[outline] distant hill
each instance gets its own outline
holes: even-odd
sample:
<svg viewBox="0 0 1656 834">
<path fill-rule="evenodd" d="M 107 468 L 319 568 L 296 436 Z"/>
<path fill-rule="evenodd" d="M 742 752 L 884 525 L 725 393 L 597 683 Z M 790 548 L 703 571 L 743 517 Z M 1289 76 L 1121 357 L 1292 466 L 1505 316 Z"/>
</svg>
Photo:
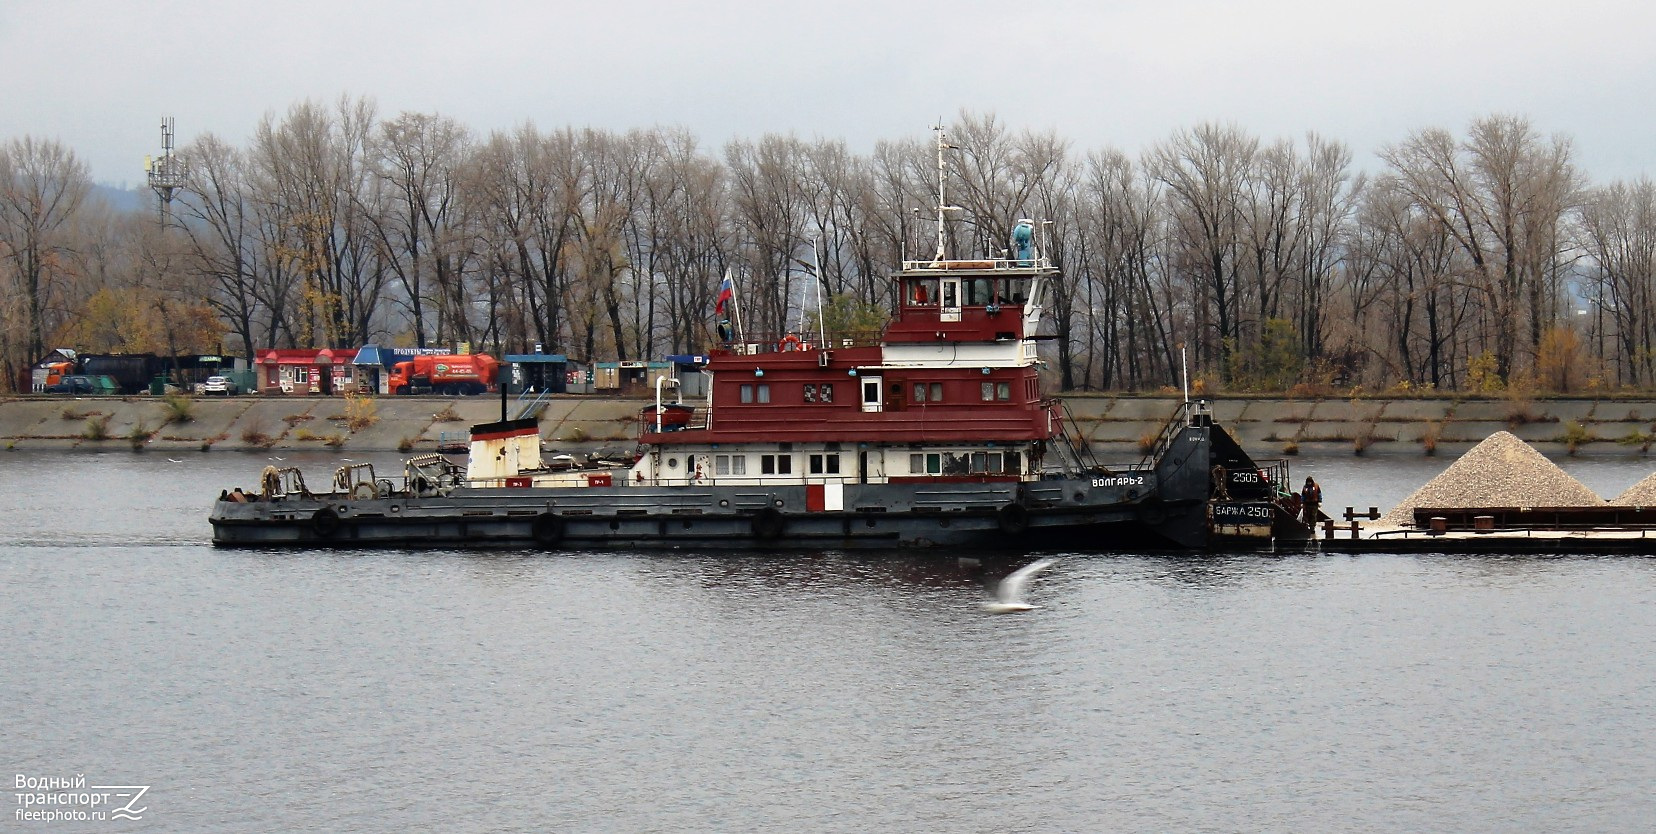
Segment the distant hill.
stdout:
<svg viewBox="0 0 1656 834">
<path fill-rule="evenodd" d="M 115 210 L 121 212 L 129 212 L 154 209 L 155 195 L 144 187 L 126 188 L 102 184 L 93 184 L 90 196 L 94 199 L 100 199 L 106 202 Z"/>
</svg>

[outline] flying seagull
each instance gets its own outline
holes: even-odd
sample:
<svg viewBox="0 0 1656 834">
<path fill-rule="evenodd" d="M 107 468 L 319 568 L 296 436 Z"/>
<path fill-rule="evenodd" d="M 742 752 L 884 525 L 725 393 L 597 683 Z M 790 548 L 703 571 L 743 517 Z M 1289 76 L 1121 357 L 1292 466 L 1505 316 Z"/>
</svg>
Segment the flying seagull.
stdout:
<svg viewBox="0 0 1656 834">
<path fill-rule="evenodd" d="M 1051 568 L 1056 562 L 1051 559 L 1041 559 L 1019 569 L 1008 576 L 998 585 L 995 601 L 984 603 L 984 609 L 992 613 L 1014 613 L 1032 610 L 1035 606 L 1024 601 L 1023 596 L 1026 586 L 1034 576 Z"/>
</svg>

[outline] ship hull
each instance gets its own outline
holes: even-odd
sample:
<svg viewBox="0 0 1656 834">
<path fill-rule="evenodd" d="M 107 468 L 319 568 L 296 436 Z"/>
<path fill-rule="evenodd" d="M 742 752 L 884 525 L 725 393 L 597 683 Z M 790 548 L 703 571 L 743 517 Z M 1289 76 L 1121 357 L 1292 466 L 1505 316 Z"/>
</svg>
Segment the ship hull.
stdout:
<svg viewBox="0 0 1656 834">
<path fill-rule="evenodd" d="M 1020 483 L 935 484 L 919 490 L 908 484 L 844 485 L 839 508 L 819 508 L 807 486 L 772 486 L 456 489 L 446 495 L 355 500 L 338 496 L 296 497 L 245 502 L 219 501 L 210 517 L 215 545 L 261 547 L 414 547 L 489 546 L 558 549 L 644 548 L 730 550 L 914 549 L 1008 550 L 1061 548 L 1188 547 L 1205 526 L 1199 503 L 1187 508 L 1144 498 L 1155 490 L 1098 484 L 1097 479 L 1072 478 Z"/>
</svg>

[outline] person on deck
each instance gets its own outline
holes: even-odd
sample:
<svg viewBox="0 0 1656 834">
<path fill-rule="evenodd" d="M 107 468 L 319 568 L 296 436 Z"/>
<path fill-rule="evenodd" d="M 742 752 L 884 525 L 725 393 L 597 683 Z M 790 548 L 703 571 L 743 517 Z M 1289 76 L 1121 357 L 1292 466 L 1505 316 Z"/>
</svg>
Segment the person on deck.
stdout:
<svg viewBox="0 0 1656 834">
<path fill-rule="evenodd" d="M 1320 506 L 1322 495 L 1320 487 L 1313 478 L 1308 476 L 1301 491 L 1301 503 L 1304 523 L 1309 526 L 1314 525 L 1320 520 Z"/>
</svg>

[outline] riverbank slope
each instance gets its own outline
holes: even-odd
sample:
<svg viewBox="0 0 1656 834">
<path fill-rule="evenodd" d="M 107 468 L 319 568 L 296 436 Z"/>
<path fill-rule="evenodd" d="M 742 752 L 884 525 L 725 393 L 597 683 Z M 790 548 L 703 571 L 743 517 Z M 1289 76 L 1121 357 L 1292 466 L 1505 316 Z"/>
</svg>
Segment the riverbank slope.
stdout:
<svg viewBox="0 0 1656 834">
<path fill-rule="evenodd" d="M 500 401 L 489 397 L 386 397 L 362 400 L 355 407 L 343 398 L 195 397 L 176 407 L 159 397 L 28 397 L 0 400 L 0 449 L 157 450 L 179 451 L 337 449 L 434 452 L 443 433 L 464 433 L 470 425 L 500 419 Z M 1647 455 L 1656 436 L 1656 399 L 1302 399 L 1256 397 L 1214 399 L 1214 415 L 1256 456 L 1315 454 L 1457 455 L 1496 431 L 1510 430 L 1545 454 Z M 1078 394 L 1063 398 L 1075 427 L 1103 460 L 1136 459 L 1178 407 L 1176 397 Z M 571 395 L 550 399 L 540 419 L 545 444 L 574 451 L 606 446 L 630 447 L 636 434 L 635 417 L 645 400 Z"/>
</svg>

